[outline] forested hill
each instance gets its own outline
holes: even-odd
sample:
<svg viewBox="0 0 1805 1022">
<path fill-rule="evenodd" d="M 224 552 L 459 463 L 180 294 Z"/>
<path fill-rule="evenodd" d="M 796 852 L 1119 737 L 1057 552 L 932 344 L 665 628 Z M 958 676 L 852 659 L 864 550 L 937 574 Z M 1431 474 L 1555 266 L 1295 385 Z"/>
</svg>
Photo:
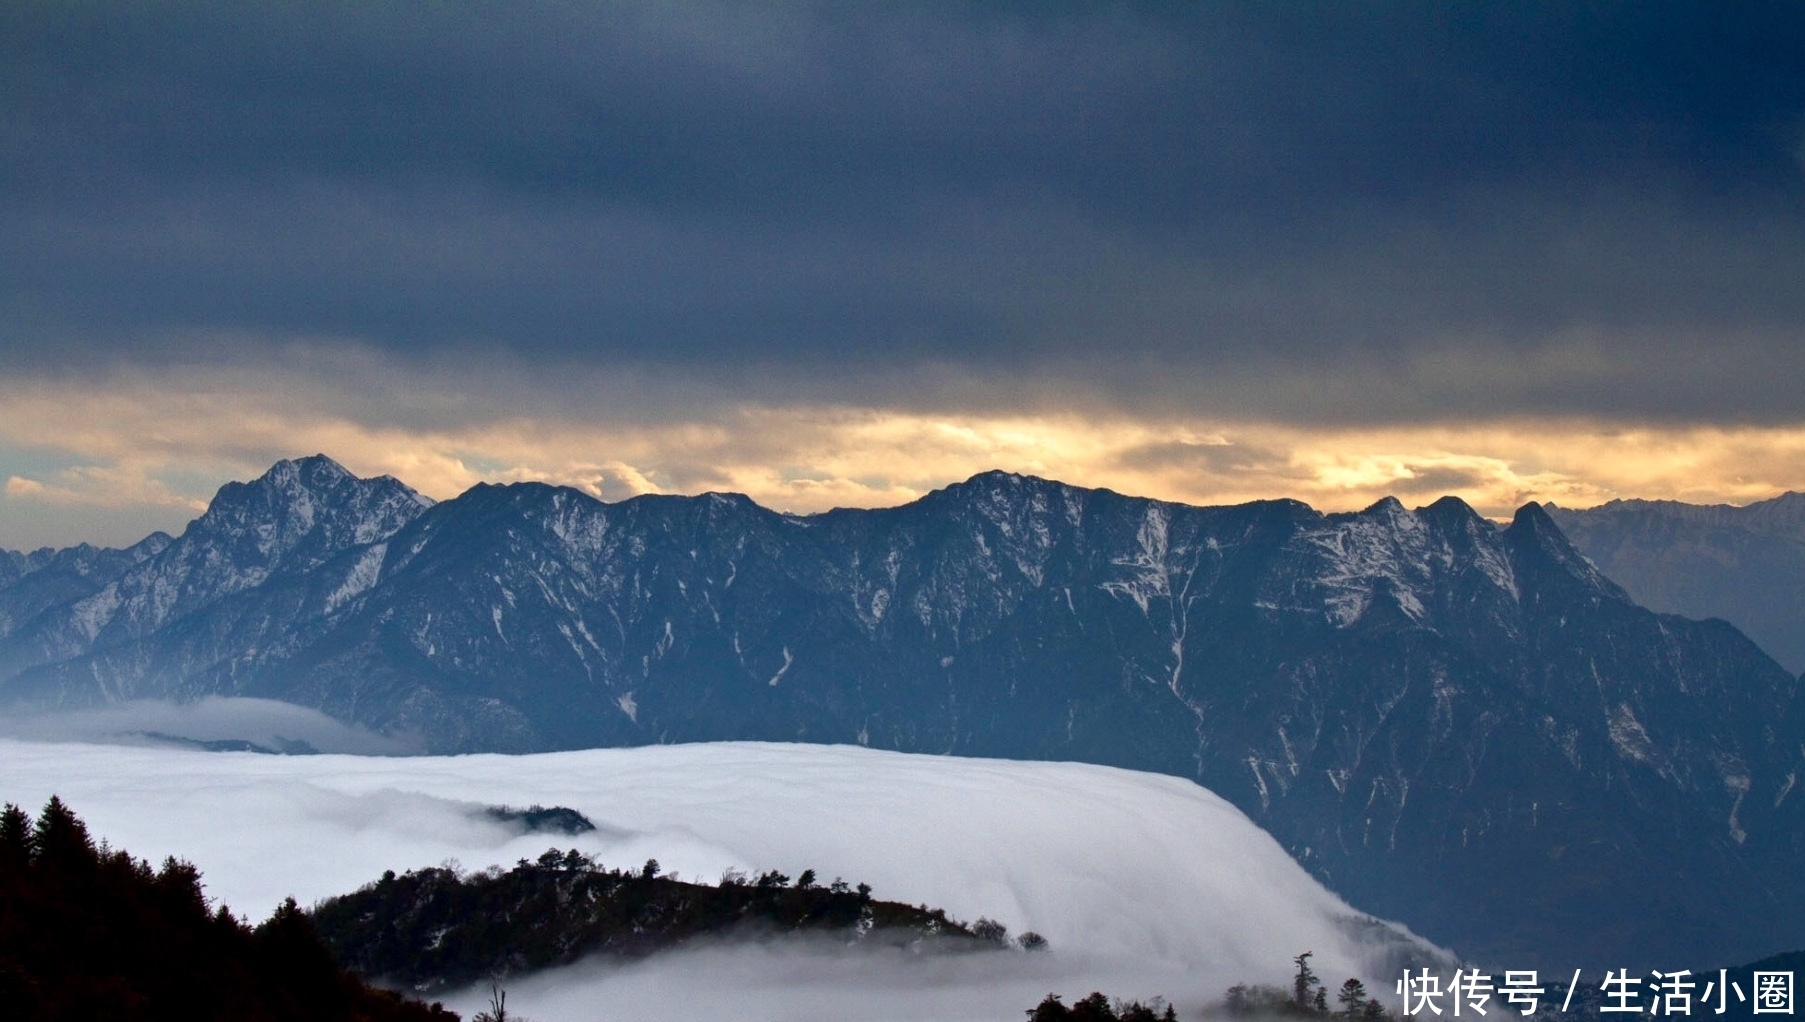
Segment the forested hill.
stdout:
<svg viewBox="0 0 1805 1022">
<path fill-rule="evenodd" d="M 457 1022 L 456 1014 L 371 987 L 337 964 L 292 899 L 263 924 L 251 929 L 223 908 L 210 912 L 194 866 L 171 858 L 159 870 L 121 850 L 96 847 L 84 825 L 62 801 L 53 797 L 36 821 L 12 804 L 0 816 L 0 1017 L 38 1022 L 146 1022 L 179 1019 L 189 1022 Z"/>
<path fill-rule="evenodd" d="M 422 990 L 449 989 L 491 978 L 567 964 L 596 953 L 619 958 L 641 957 L 704 936 L 755 938 L 776 934 L 810 934 L 830 937 L 850 945 L 894 945 L 946 951 L 1044 948 L 1045 940 L 1029 932 L 1011 941 L 1003 924 L 982 918 L 970 926 L 949 918 L 943 910 L 872 899 L 868 885 L 818 884 L 811 869 L 792 879 L 774 870 L 752 879 L 729 873 L 718 886 L 663 876 L 655 859 L 634 870 L 606 869 L 578 851 L 552 849 L 533 862 L 522 859 L 514 869 L 461 874 L 448 868 L 428 868 L 397 875 L 392 873 L 352 894 L 328 899 L 315 908 L 312 919 L 322 937 L 343 962 L 365 976 Z"/>
</svg>

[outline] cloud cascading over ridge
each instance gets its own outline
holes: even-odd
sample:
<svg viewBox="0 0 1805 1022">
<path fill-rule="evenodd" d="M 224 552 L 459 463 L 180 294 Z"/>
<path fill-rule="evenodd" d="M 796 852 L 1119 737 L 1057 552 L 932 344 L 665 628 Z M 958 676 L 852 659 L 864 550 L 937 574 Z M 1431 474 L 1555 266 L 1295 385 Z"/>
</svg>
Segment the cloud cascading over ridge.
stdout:
<svg viewBox="0 0 1805 1022">
<path fill-rule="evenodd" d="M 1182 779 L 1084 764 L 962 759 L 826 746 L 720 743 L 516 756 L 401 757 L 283 756 L 0 740 L 0 788 L 34 810 L 55 792 L 102 838 L 141 857 L 182 856 L 201 868 L 209 896 L 254 921 L 291 895 L 305 905 L 397 872 L 453 861 L 473 870 L 537 857 L 550 845 L 575 846 L 609 867 L 634 867 L 654 856 L 669 874 L 711 883 L 727 869 L 754 874 L 774 869 L 870 883 L 878 897 L 933 905 L 966 922 L 985 915 L 1052 940 L 1049 953 L 938 956 L 782 941 L 681 951 L 630 964 L 602 960 L 508 980 L 516 1009 L 538 1019 L 1004 1019 L 1057 988 L 1076 998 L 1094 989 L 1140 998 L 1163 995 L 1194 1011 L 1237 982 L 1283 982 L 1298 948 L 1315 949 L 1315 967 L 1327 978 L 1363 975 L 1374 988 L 1408 962 L 1452 964 L 1445 952 L 1347 906 L 1292 861 L 1272 838 L 1216 795 Z M 483 816 L 483 806 L 537 804 L 575 808 L 598 826 L 582 835 L 523 833 Z M 213 720 L 269 718 L 270 709 L 221 700 Z M 453 1006 L 474 1014 L 487 990 L 453 992 Z"/>
<path fill-rule="evenodd" d="M 1495 513 L 1528 497 L 1578 503 L 1622 495 L 1744 501 L 1803 486 L 1805 291 L 1805 14 L 1784 5 L 1392 6 L 1100 5 L 1003 11 L 957 5 L 540 5 L 499 20 L 479 5 L 330 4 L 254 10 L 220 4 L 73 5 L 23 2 L 0 11 L 0 465 L 1 545 L 110 539 L 176 524 L 219 483 L 283 456 L 323 449 L 360 470 L 387 470 L 440 495 L 479 479 L 604 480 L 602 490 L 739 488 L 780 507 L 893 502 L 990 466 L 1204 502 L 1291 495 L 1334 508 L 1444 486 Z"/>
</svg>

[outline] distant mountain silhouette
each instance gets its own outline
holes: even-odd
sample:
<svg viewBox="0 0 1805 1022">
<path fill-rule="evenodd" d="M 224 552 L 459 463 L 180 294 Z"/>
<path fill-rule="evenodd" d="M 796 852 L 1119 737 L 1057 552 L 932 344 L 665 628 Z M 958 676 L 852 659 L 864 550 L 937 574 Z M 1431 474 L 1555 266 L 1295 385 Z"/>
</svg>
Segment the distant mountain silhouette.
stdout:
<svg viewBox="0 0 1805 1022">
<path fill-rule="evenodd" d="M 1669 501 L 1618 500 L 1590 509 L 1574 511 L 1549 507 L 1549 513 L 1588 558 L 1639 602 L 1653 609 L 1699 619 L 1719 617 L 1736 625 L 1791 672 L 1805 672 L 1805 494 L 1790 493 L 1743 507 L 1693 505 Z"/>
</svg>

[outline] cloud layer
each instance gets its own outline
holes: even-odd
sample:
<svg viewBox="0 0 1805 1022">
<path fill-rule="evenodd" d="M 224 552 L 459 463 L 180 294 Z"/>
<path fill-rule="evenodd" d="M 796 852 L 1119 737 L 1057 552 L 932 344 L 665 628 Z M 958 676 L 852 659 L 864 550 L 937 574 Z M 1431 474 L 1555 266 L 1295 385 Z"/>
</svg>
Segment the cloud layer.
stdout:
<svg viewBox="0 0 1805 1022">
<path fill-rule="evenodd" d="M 389 870 L 435 865 L 452 856 L 471 869 L 539 856 L 549 842 L 545 835 L 520 835 L 482 816 L 482 804 L 556 804 L 578 809 L 601 826 L 591 834 L 559 838 L 610 865 L 636 865 L 651 857 L 682 876 L 714 879 L 724 870 L 804 869 L 872 884 L 879 897 L 931 904 L 969 921 L 982 914 L 1050 938 L 1049 955 L 946 960 L 887 953 L 847 954 L 809 943 L 726 950 L 708 948 L 626 969 L 582 966 L 511 985 L 510 1005 L 544 1022 L 594 1018 L 1012 1018 L 1054 988 L 1079 997 L 1097 987 L 1122 996 L 1164 995 L 1198 1007 L 1236 981 L 1283 982 L 1293 955 L 1313 948 L 1321 975 L 1388 978 L 1400 937 L 1370 925 L 1312 880 L 1240 812 L 1189 781 L 1100 767 L 914 756 L 850 748 L 739 743 L 554 754 L 441 758 L 284 757 L 0 741 L 0 796 L 34 806 L 59 793 L 100 836 L 141 856 L 182 855 L 201 868 L 209 895 L 257 918 L 290 893 L 304 902 L 355 888 Z M 474 1011 L 482 999 L 472 991 L 457 1006 Z"/>
<path fill-rule="evenodd" d="M 1363 454 L 1463 474 L 1503 460 L 1479 502 L 1491 507 L 1507 492 L 1614 495 L 1627 480 L 1607 457 L 1536 484 L 1552 432 L 1647 432 L 1691 448 L 1752 447 L 1749 462 L 1679 460 L 1638 495 L 1742 499 L 1798 484 L 1805 232 L 1805 14 L 1783 4 L 1386 7 L 1096 4 L 1008 11 L 939 3 L 856 9 L 798 1 L 748 8 L 716 3 L 539 5 L 501 22 L 476 4 L 355 3 L 250 12 L 229 4 L 8 5 L 0 15 L 0 362 L 9 388 L 55 395 L 56 411 L 0 422 L 8 510 L 54 532 L 42 505 L 88 508 L 61 526 L 128 527 L 79 496 L 108 487 L 158 523 L 270 457 L 323 449 L 356 465 L 365 446 L 447 478 L 618 476 L 621 489 L 735 485 L 781 505 L 893 501 L 966 471 L 890 469 L 911 447 L 871 445 L 869 422 L 985 424 L 990 466 L 1031 468 L 1019 447 L 1070 448 L 1079 432 L 1093 445 L 1152 448 L 1219 434 L 1305 464 L 1375 434 L 1398 439 Z M 1148 493 L 1214 502 L 1257 491 L 1214 478 Z M 1073 483 L 1135 481 L 1067 454 Z M 850 470 L 822 448 L 870 449 Z M 120 403 L 141 405 L 134 429 L 117 425 Z M 1257 495 L 1325 496 L 1309 486 Z"/>
<path fill-rule="evenodd" d="M 136 699 L 95 708 L 58 712 L 40 712 L 18 707 L 0 719 L 0 736 L 39 742 L 84 742 L 165 747 L 215 742 L 249 742 L 265 750 L 285 750 L 303 745 L 318 752 L 360 755 L 404 755 L 419 751 L 404 741 L 345 724 L 311 709 L 271 700 L 209 696 L 188 704 Z"/>
<path fill-rule="evenodd" d="M 0 435 L 27 438 L 37 454 L 11 468 L 0 494 L 0 546 L 18 549 L 83 540 L 127 545 L 156 527 L 178 533 L 224 480 L 253 478 L 278 459 L 323 451 L 362 475 L 390 474 L 437 499 L 451 498 L 477 482 L 551 481 L 613 501 L 645 493 L 745 492 L 766 506 L 799 512 L 904 503 L 935 488 L 996 468 L 1202 505 L 1290 496 L 1326 510 L 1358 509 L 1390 494 L 1418 506 L 1450 493 L 1499 518 L 1531 499 L 1584 508 L 1619 496 L 1744 503 L 1805 486 L 1805 429 L 1748 424 L 1624 423 L 1596 417 L 1478 419 L 1419 424 L 1348 425 L 1331 431 L 1293 422 L 1108 411 L 1012 412 L 983 405 L 934 413 L 841 404 L 768 406 L 722 400 L 644 415 L 611 413 L 605 389 L 591 414 L 527 400 L 477 409 L 450 388 L 422 390 L 409 410 L 385 390 L 392 374 L 367 367 L 347 372 L 330 405 L 313 400 L 318 388 L 331 388 L 332 370 L 296 369 L 281 390 L 266 389 L 253 375 L 215 369 L 92 383 L 0 379 Z M 624 404 L 646 403 L 658 386 L 638 378 L 622 386 Z"/>
</svg>

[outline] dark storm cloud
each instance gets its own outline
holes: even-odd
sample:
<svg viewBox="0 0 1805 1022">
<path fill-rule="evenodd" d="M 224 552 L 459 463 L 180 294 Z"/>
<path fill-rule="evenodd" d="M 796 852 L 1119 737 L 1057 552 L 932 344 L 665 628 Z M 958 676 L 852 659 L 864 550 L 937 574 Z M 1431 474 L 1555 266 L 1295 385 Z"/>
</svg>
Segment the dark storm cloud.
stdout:
<svg viewBox="0 0 1805 1022">
<path fill-rule="evenodd" d="M 259 357 L 244 339 L 339 339 L 444 367 L 496 353 L 561 374 L 623 367 L 728 384 L 769 399 L 1130 405 L 1333 421 L 1574 412 L 1753 420 L 1796 416 L 1805 257 L 1805 12 L 1786 4 L 1136 5 L 856 5 L 19 4 L 0 10 L 0 314 L 0 356 L 17 369 L 48 371 L 99 362 Z"/>
<path fill-rule="evenodd" d="M 1476 489 L 1488 481 L 1481 472 L 1453 468 L 1417 467 L 1410 478 L 1395 482 L 1392 487 L 1399 493 L 1430 499 L 1463 489 Z"/>
<path fill-rule="evenodd" d="M 1269 474 L 1284 470 L 1288 452 L 1276 446 L 1225 441 L 1218 442 L 1175 441 L 1140 444 L 1123 452 L 1115 459 L 1120 466 L 1132 469 L 1167 469 L 1215 474 L 1255 472 Z"/>
</svg>

